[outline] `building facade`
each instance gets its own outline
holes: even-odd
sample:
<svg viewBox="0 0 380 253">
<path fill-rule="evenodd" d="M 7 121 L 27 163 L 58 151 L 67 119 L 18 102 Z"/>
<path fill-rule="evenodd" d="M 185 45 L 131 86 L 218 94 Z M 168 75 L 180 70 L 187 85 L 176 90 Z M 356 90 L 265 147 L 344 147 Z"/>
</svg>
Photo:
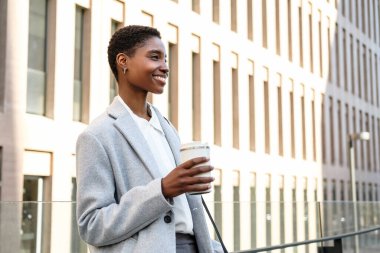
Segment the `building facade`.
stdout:
<svg viewBox="0 0 380 253">
<path fill-rule="evenodd" d="M 169 82 L 163 95 L 150 95 L 149 99 L 176 127 L 183 142 L 201 141 L 210 143 L 216 179 L 212 193 L 205 195 L 228 248 L 232 250 L 247 249 L 315 238 L 317 233 L 315 201 L 348 201 L 352 200 L 348 143 L 349 134 L 365 131 L 370 132 L 370 141 L 355 141 L 357 200 L 379 201 L 380 162 L 380 2 L 376 0 L 163 0 L 0 0 L 0 201 L 75 201 L 75 144 L 78 134 L 98 115 L 103 112 L 117 92 L 117 86 L 108 65 L 107 46 L 112 33 L 124 25 L 139 24 L 157 27 L 166 46 L 170 71 Z M 16 205 L 8 212 L 1 211 L 0 236 L 2 253 L 19 244 L 23 252 L 83 252 L 86 248 L 78 241 L 73 216 L 76 207 L 70 203 L 61 202 L 48 205 Z M 311 251 L 316 246 L 298 247 L 299 252 Z M 41 218 L 33 223 L 27 219 L 28 215 Z"/>
</svg>

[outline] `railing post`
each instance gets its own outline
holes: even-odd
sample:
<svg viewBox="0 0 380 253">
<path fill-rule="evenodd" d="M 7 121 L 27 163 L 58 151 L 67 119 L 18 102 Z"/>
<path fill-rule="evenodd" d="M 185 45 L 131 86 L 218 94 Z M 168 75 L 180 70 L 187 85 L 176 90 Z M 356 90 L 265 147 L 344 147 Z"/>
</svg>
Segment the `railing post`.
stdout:
<svg viewBox="0 0 380 253">
<path fill-rule="evenodd" d="M 342 240 L 342 238 L 339 238 L 334 240 L 334 246 L 324 246 L 318 247 L 318 253 L 343 253 Z"/>
</svg>

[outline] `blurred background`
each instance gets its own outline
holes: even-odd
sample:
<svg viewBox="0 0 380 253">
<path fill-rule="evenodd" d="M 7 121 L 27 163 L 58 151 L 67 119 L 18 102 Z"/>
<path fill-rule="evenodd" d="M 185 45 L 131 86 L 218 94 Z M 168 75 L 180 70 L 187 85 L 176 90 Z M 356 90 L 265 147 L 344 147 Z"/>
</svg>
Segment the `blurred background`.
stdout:
<svg viewBox="0 0 380 253">
<path fill-rule="evenodd" d="M 107 48 L 110 37 L 119 28 L 133 23 L 156 27 L 160 31 L 167 51 L 170 75 L 163 95 L 149 95 L 149 99 L 177 128 L 183 143 L 195 140 L 209 143 L 216 178 L 212 193 L 204 195 L 229 250 L 241 250 L 315 238 L 331 226 L 349 229 L 347 214 L 341 207 L 346 201 L 371 203 L 371 211 L 361 223 L 377 224 L 376 203 L 379 199 L 380 169 L 380 2 L 376 0 L 0 0 L 0 207 L 0 252 L 85 252 L 86 248 L 77 236 L 75 220 L 75 201 L 76 190 L 75 145 L 78 134 L 98 115 L 104 111 L 117 93 L 117 84 L 108 65 Z M 325 212 L 327 218 L 318 222 L 317 203 L 331 203 Z M 316 244 L 295 249 L 299 252 L 315 252 Z M 22 201 L 38 201 L 32 205 Z"/>
</svg>

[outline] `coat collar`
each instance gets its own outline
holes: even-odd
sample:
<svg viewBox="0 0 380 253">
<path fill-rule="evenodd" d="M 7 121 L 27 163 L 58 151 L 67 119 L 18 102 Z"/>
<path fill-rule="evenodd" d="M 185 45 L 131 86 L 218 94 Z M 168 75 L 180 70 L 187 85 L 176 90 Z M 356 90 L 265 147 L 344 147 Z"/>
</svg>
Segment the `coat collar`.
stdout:
<svg viewBox="0 0 380 253">
<path fill-rule="evenodd" d="M 159 172 L 157 164 L 147 142 L 132 117 L 128 111 L 120 101 L 115 98 L 111 105 L 108 107 L 107 112 L 109 116 L 115 119 L 114 125 L 136 152 L 138 156 L 145 166 L 153 178 L 158 178 L 162 177 Z M 176 164 L 177 166 L 180 162 L 179 155 L 179 150 L 180 144 L 179 139 L 174 129 L 166 119 L 160 113 L 153 105 L 152 107 L 155 111 L 169 145 L 172 151 Z"/>
</svg>

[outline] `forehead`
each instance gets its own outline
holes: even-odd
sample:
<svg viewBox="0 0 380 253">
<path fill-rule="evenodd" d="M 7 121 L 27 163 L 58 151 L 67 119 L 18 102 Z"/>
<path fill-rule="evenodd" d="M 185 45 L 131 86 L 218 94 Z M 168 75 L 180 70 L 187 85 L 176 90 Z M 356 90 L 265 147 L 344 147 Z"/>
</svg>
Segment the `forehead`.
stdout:
<svg viewBox="0 0 380 253">
<path fill-rule="evenodd" d="M 161 39 L 157 37 L 152 37 L 148 39 L 147 39 L 142 46 L 136 49 L 136 53 L 138 54 L 142 54 L 151 51 L 158 51 L 163 53 L 164 55 L 165 53 L 165 48 L 163 43 Z"/>
</svg>

